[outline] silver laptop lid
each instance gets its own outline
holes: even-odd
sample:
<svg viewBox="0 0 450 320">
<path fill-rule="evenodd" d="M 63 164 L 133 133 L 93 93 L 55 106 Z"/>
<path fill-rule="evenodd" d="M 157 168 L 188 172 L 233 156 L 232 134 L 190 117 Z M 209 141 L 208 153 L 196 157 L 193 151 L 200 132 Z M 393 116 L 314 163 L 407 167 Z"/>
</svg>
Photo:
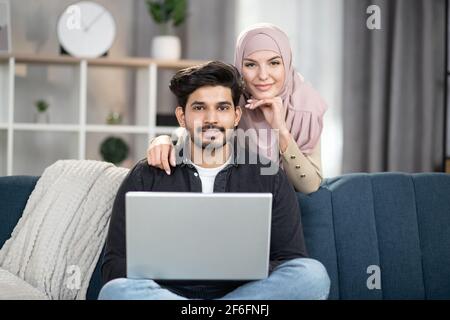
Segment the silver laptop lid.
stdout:
<svg viewBox="0 0 450 320">
<path fill-rule="evenodd" d="M 137 278 L 183 280 L 253 280 L 266 278 L 268 274 L 270 243 L 272 193 L 215 193 L 211 194 L 163 192 L 127 192 L 126 197 L 126 228 L 127 274 L 128 278 Z"/>
</svg>

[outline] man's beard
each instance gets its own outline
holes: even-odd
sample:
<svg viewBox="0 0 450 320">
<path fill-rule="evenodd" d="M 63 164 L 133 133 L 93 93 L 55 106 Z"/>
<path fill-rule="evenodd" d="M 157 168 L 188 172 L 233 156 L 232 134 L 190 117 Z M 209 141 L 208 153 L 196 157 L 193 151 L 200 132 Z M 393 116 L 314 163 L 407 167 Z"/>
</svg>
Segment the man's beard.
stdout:
<svg viewBox="0 0 450 320">
<path fill-rule="evenodd" d="M 213 125 L 206 125 L 201 127 L 200 126 L 197 130 L 196 129 L 193 137 L 191 134 L 191 141 L 198 147 L 202 148 L 203 150 L 208 149 L 212 149 L 210 150 L 223 148 L 227 143 L 226 131 L 224 127 L 217 126 Z M 217 141 L 216 142 L 217 138 L 213 136 L 210 141 L 202 141 L 201 134 L 207 131 L 208 130 L 216 130 L 220 132 L 222 136 L 222 141 Z"/>
</svg>

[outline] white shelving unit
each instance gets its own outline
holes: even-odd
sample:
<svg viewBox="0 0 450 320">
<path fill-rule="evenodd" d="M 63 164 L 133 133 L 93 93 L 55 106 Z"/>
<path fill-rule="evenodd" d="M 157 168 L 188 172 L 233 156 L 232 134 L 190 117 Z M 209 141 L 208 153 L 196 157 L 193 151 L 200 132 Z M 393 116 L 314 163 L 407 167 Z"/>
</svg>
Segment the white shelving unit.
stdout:
<svg viewBox="0 0 450 320">
<path fill-rule="evenodd" d="M 176 61 L 167 61 L 139 58 L 127 58 L 115 59 L 109 58 L 87 59 L 81 59 L 65 56 L 57 56 L 53 57 L 45 56 L 19 55 L 0 55 L 0 92 L 4 97 L 0 96 L 0 175 L 27 174 L 31 173 L 17 172 L 14 168 L 16 161 L 15 148 L 18 148 L 16 141 L 19 134 L 25 135 L 20 140 L 27 139 L 27 135 L 48 134 L 68 135 L 70 142 L 77 136 L 76 159 L 86 159 L 86 148 L 88 135 L 97 133 L 128 134 L 136 134 L 145 135 L 147 139 L 159 134 L 171 134 L 177 127 L 156 126 L 157 105 L 158 71 L 162 69 L 171 69 L 176 70 L 202 63 L 203 61 L 184 60 Z M 29 64 L 73 66 L 77 67 L 78 77 L 78 121 L 69 124 L 61 123 L 54 123 L 44 124 L 19 122 L 15 121 L 15 82 L 16 66 L 20 64 Z M 147 117 L 146 121 L 147 125 L 118 125 L 88 124 L 87 119 L 88 106 L 87 101 L 88 70 L 93 67 L 128 68 L 144 70 L 147 82 L 143 88 L 148 93 L 145 105 Z M 47 158 L 55 161 L 59 159 L 57 154 L 53 160 L 50 155 L 46 154 Z M 37 172 L 33 174 L 40 174 L 43 172 Z"/>
</svg>

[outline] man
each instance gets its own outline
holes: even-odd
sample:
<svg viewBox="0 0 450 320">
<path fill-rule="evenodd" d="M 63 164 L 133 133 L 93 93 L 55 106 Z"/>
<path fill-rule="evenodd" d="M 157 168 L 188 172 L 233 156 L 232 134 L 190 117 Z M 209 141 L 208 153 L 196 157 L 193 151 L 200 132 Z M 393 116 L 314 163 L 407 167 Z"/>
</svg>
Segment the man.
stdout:
<svg viewBox="0 0 450 320">
<path fill-rule="evenodd" d="M 306 258 L 306 252 L 297 198 L 293 188 L 282 170 L 272 175 L 261 175 L 261 164 L 242 163 L 233 133 L 241 117 L 241 110 L 238 104 L 241 93 L 242 82 L 238 72 L 233 66 L 219 62 L 212 62 L 179 71 L 171 81 L 170 88 L 178 100 L 176 116 L 181 127 L 185 127 L 188 133 L 188 137 L 181 151 L 183 159 L 182 163 L 173 168 L 170 176 L 160 169 L 149 166 L 146 160 L 140 161 L 130 172 L 123 182 L 116 197 L 113 209 L 102 268 L 103 279 L 105 284 L 99 295 L 99 299 L 275 299 L 324 299 L 328 297 L 330 283 L 326 270 L 318 261 Z M 255 281 L 156 281 L 149 279 L 138 280 L 126 278 L 125 219 L 125 194 L 129 191 L 217 192 L 268 192 L 273 193 L 269 278 Z"/>
</svg>

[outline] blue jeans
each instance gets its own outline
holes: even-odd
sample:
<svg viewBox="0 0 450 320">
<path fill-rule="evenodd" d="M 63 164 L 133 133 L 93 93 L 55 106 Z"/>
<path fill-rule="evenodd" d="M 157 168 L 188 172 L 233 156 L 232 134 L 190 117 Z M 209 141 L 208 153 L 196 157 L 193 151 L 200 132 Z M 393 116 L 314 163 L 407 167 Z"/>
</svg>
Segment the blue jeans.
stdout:
<svg viewBox="0 0 450 320">
<path fill-rule="evenodd" d="M 285 262 L 276 267 L 270 275 L 265 279 L 248 282 L 230 292 L 218 300 L 304 300 L 327 299 L 330 287 L 330 280 L 324 266 L 316 260 L 307 258 L 297 258 Z M 99 293 L 99 300 L 186 300 L 188 299 L 160 286 L 159 284 L 152 280 L 146 279 L 135 279 L 119 278 L 106 283 Z"/>
</svg>

